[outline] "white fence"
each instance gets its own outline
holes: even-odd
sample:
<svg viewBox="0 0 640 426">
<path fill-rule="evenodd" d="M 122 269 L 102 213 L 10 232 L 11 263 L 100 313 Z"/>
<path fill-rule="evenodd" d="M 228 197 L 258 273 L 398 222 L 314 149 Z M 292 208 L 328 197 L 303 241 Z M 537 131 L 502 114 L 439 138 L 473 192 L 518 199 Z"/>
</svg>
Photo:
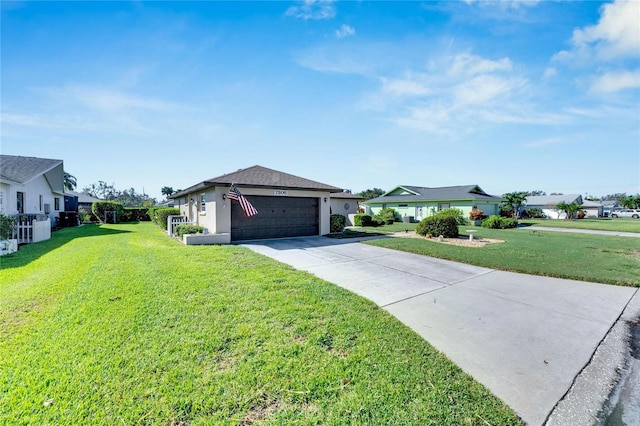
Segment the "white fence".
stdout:
<svg viewBox="0 0 640 426">
<path fill-rule="evenodd" d="M 14 239 L 18 239 L 18 244 L 33 243 L 51 239 L 51 225 L 49 220 L 43 215 L 42 220 L 38 220 L 40 215 L 25 214 L 16 216 L 16 226 L 14 230 Z"/>
<path fill-rule="evenodd" d="M 175 229 L 178 225 L 187 224 L 192 224 L 194 223 L 190 221 L 189 222 L 187 217 L 181 216 L 171 215 L 167 217 L 167 232 L 171 237 L 175 236 Z"/>
</svg>

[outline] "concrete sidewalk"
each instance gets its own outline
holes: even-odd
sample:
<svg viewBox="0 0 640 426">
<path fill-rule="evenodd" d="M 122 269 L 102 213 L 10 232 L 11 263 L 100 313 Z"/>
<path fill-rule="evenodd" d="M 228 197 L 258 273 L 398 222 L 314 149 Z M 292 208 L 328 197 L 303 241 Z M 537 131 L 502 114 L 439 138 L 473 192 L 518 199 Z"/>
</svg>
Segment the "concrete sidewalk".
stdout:
<svg viewBox="0 0 640 426">
<path fill-rule="evenodd" d="M 637 289 L 505 272 L 391 250 L 343 240 L 334 240 L 322 237 L 247 242 L 243 245 L 255 251 L 334 283 L 377 303 L 415 331 L 505 402 L 527 423 L 533 425 L 543 424 L 552 411 L 569 390 L 600 344 L 626 309 L 625 318 L 640 314 L 640 297 Z M 593 398 L 593 404 L 601 404 L 609 394 L 617 366 L 611 366 L 611 373 L 590 391 L 603 394 Z M 581 407 L 587 417 L 596 415 L 599 407 Z"/>
</svg>

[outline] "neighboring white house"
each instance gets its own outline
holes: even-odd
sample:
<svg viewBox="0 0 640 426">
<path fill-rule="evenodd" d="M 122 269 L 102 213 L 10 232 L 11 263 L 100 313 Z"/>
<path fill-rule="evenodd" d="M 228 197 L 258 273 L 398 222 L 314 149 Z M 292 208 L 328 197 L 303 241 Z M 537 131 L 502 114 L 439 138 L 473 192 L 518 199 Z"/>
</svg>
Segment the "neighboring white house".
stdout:
<svg viewBox="0 0 640 426">
<path fill-rule="evenodd" d="M 0 212 L 11 215 L 20 214 L 24 228 L 20 228 L 19 242 L 32 242 L 50 238 L 51 225 L 65 208 L 64 177 L 64 169 L 62 160 L 7 155 L 0 155 Z M 33 220 L 40 222 L 47 221 L 47 226 L 40 225 L 33 227 Z"/>
<path fill-rule="evenodd" d="M 527 196 L 525 203 L 522 208 L 537 208 L 541 209 L 547 218 L 556 219 L 566 219 L 566 213 L 557 210 L 557 205 L 563 202 L 569 204 L 575 203 L 579 205 L 583 204 L 582 196 L 578 194 L 568 194 L 566 195 L 532 196 Z"/>
<path fill-rule="evenodd" d="M 340 214 L 346 217 L 346 226 L 354 226 L 353 220 L 354 216 L 358 213 L 359 203 L 363 198 L 356 194 L 354 194 L 345 192 L 331 193 L 331 202 L 330 204 L 331 214 Z"/>
<path fill-rule="evenodd" d="M 34 214 L 46 215 L 51 218 L 56 217 L 60 211 L 64 211 L 64 169 L 62 160 L 6 155 L 0 155 L 0 212 L 7 214 Z"/>
<path fill-rule="evenodd" d="M 202 240 L 214 243 L 226 243 L 243 240 L 317 235 L 323 235 L 330 232 L 331 197 L 337 193 L 342 193 L 342 189 L 257 165 L 203 181 L 170 196 L 181 215 L 186 217 L 188 222 L 205 227 L 211 236 Z M 258 214 L 246 217 L 238 202 L 227 197 L 230 187 L 232 183 L 257 210 Z"/>
</svg>

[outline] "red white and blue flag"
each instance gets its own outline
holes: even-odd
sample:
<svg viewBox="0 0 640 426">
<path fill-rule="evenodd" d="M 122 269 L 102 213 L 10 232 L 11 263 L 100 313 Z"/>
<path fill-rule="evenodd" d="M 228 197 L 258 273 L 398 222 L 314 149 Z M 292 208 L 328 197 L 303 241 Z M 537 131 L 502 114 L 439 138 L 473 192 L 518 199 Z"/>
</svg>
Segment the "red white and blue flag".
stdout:
<svg viewBox="0 0 640 426">
<path fill-rule="evenodd" d="M 257 210 L 239 191 L 233 183 L 227 195 L 227 199 L 235 200 L 239 202 L 245 216 L 248 217 L 258 214 Z"/>
</svg>

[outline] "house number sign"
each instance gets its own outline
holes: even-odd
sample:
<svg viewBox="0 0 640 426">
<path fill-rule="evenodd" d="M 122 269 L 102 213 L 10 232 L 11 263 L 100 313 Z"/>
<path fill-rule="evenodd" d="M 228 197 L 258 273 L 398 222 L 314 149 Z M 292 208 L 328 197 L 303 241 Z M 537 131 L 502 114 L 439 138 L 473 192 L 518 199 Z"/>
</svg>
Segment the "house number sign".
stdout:
<svg viewBox="0 0 640 426">
<path fill-rule="evenodd" d="M 273 195 L 280 196 L 286 196 L 288 195 L 288 191 L 286 190 L 274 190 L 273 193 Z"/>
</svg>

